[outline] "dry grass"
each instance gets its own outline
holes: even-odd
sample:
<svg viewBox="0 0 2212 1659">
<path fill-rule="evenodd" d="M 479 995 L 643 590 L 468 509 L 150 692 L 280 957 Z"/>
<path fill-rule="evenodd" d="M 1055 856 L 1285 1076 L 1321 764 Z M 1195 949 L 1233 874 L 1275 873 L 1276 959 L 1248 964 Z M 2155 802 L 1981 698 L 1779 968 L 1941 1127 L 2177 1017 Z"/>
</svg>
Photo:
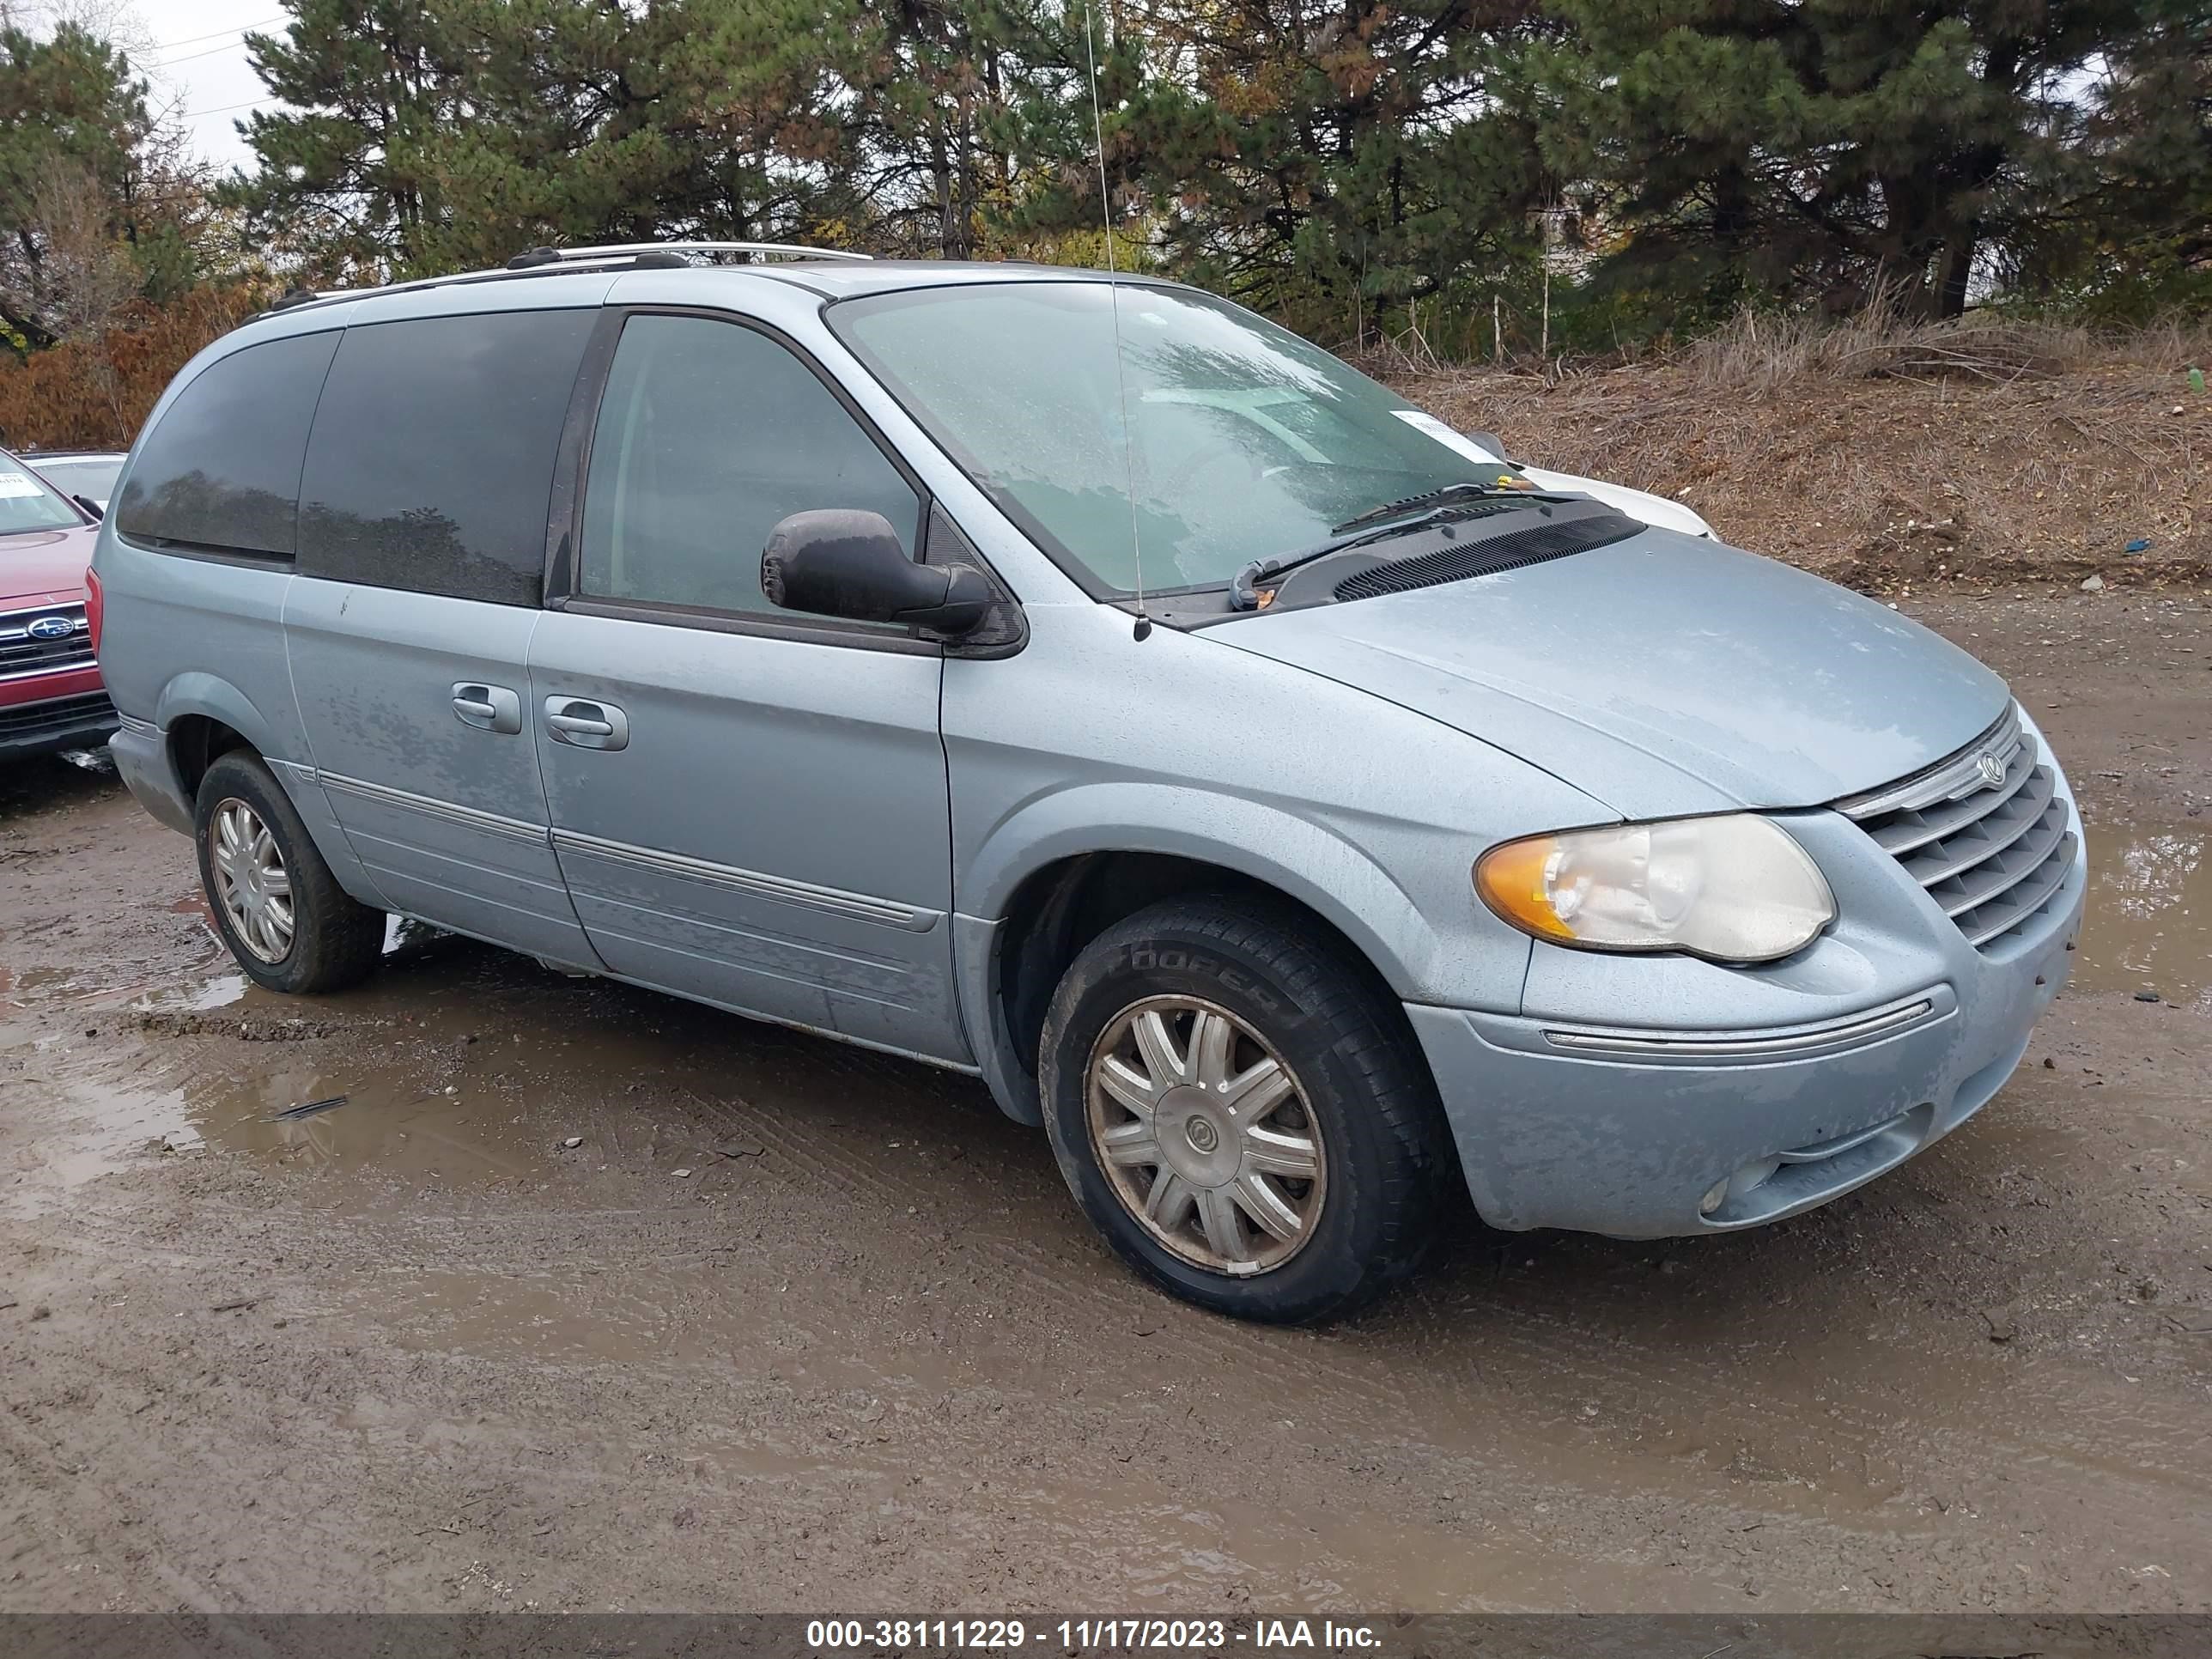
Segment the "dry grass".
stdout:
<svg viewBox="0 0 2212 1659">
<path fill-rule="evenodd" d="M 121 325 L 100 334 L 71 340 L 35 356 L 27 362 L 0 366 L 0 442 L 11 448 L 45 447 L 125 448 L 176 371 L 204 346 L 261 307 L 264 296 L 243 288 L 198 290 L 168 307 L 135 307 Z"/>
<path fill-rule="evenodd" d="M 2212 366 L 2212 337 L 2178 325 L 2110 339 L 2073 330 L 1984 326 L 1914 329 L 1852 325 L 1824 330 L 1745 322 L 1665 362 L 1552 374 L 1426 371 L 1372 363 L 1408 397 L 1462 428 L 1499 432 L 1518 459 L 1650 489 L 1692 504 L 1725 538 L 1875 592 L 1893 592 L 1916 582 L 2103 578 L 2108 582 L 2212 582 L 2212 397 L 2191 391 L 2187 369 Z"/>
<path fill-rule="evenodd" d="M 1705 386 L 1772 392 L 1803 378 L 1972 379 L 1998 384 L 2121 367 L 2139 368 L 2212 362 L 2212 330 L 2176 320 L 2145 328 L 2103 333 L 2083 327 L 1975 318 L 1948 323 L 1912 323 L 1878 307 L 1842 322 L 1743 312 L 1724 328 L 1687 346 L 1675 358 Z"/>
</svg>

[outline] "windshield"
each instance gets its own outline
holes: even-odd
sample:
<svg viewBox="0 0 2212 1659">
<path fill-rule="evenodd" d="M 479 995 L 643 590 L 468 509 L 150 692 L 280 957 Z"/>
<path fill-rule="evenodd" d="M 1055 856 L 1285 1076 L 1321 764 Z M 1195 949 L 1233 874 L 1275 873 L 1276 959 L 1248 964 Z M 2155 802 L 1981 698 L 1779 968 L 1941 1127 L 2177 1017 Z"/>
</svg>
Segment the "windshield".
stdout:
<svg viewBox="0 0 2212 1659">
<path fill-rule="evenodd" d="M 83 521 L 77 511 L 22 465 L 10 457 L 0 454 L 0 536 L 31 531 L 78 527 Z"/>
<path fill-rule="evenodd" d="M 1499 463 L 1329 354 L 1238 307 L 1192 292 L 1100 281 L 999 283 L 905 291 L 841 302 L 828 315 L 842 338 L 1017 524 L 1093 589 L 1133 592 L 1140 545 L 1145 586 L 1153 591 L 1224 583 L 1249 561 L 1290 553 L 1327 538 L 1334 526 L 1382 503 L 1455 483 L 1495 481 Z M 1118 293 L 1121 359 L 1117 376 L 1113 298 Z"/>
<path fill-rule="evenodd" d="M 36 469 L 49 482 L 67 493 L 83 495 L 96 502 L 104 502 L 111 498 L 114 483 L 123 464 L 121 457 L 46 461 L 38 464 Z"/>
</svg>

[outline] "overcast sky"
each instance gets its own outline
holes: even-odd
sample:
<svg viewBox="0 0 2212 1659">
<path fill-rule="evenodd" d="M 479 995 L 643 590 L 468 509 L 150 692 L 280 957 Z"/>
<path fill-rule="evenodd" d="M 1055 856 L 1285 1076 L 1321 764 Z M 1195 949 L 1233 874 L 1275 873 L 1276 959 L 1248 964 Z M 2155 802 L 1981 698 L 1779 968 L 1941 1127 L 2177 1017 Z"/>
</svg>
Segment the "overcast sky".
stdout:
<svg viewBox="0 0 2212 1659">
<path fill-rule="evenodd" d="M 195 150 L 226 171 L 244 162 L 249 154 L 234 130 L 234 123 L 268 100 L 267 91 L 250 67 L 241 35 L 249 28 L 269 32 L 288 21 L 278 0 L 131 0 L 118 21 L 141 70 L 151 83 L 155 107 L 177 106 Z"/>
</svg>

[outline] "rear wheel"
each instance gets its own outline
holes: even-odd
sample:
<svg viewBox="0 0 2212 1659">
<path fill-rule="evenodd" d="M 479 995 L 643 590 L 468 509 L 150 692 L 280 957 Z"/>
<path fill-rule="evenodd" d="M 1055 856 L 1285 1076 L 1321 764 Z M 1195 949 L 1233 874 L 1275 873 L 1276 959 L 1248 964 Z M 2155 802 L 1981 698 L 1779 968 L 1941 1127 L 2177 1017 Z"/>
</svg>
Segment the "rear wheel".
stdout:
<svg viewBox="0 0 2212 1659">
<path fill-rule="evenodd" d="M 198 791 L 194 833 L 204 893 L 218 932 L 246 975 L 270 989 L 295 993 L 332 992 L 356 983 L 374 968 L 381 953 L 384 914 L 358 902 L 341 889 L 290 802 L 264 763 L 248 753 L 233 750 L 210 764 Z"/>
<path fill-rule="evenodd" d="M 1041 1059 L 1048 1127 L 1062 1171 L 1086 1212 L 1124 1259 L 1180 1296 L 1219 1311 L 1275 1322 L 1311 1322 L 1348 1314 L 1408 1273 L 1429 1245 L 1449 1159 L 1431 1087 L 1391 1008 L 1304 918 L 1212 898 L 1157 904 L 1106 931 L 1069 968 L 1047 1016 Z"/>
</svg>

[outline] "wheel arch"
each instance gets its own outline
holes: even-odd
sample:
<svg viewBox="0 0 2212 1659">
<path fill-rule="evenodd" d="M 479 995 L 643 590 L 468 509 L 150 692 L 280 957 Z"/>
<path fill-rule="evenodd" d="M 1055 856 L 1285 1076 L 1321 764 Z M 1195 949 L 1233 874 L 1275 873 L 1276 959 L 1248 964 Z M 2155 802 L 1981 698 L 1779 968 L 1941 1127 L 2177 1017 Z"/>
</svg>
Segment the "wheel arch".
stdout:
<svg viewBox="0 0 2212 1659">
<path fill-rule="evenodd" d="M 1194 795 L 1186 790 L 1072 790 L 1009 820 L 969 866 L 956 920 L 963 1012 L 972 1045 L 1000 1108 L 1021 1122 L 1042 1122 L 1035 1063 L 1045 1008 L 1067 966 L 1084 946 L 1117 921 L 1164 898 L 1207 890 L 1270 904 L 1300 921 L 1370 984 L 1395 1018 L 1403 1018 L 1404 987 L 1415 982 L 1441 943 L 1407 895 L 1369 855 L 1313 823 L 1256 803 Z"/>
<path fill-rule="evenodd" d="M 236 686 L 210 673 L 194 672 L 179 675 L 164 688 L 157 705 L 155 722 L 162 732 L 173 768 L 188 800 L 194 797 L 208 767 L 220 754 L 242 747 L 266 758 L 270 732 L 270 724 L 251 701 Z"/>
</svg>

